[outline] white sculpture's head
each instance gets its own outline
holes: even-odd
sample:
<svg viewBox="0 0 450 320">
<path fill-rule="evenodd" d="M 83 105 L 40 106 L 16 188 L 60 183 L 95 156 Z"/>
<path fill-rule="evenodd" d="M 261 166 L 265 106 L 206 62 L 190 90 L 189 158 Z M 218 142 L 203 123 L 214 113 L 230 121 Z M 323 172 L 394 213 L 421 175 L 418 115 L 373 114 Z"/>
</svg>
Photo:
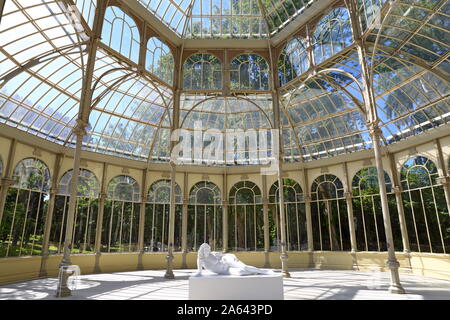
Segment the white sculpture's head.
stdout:
<svg viewBox="0 0 450 320">
<path fill-rule="evenodd" d="M 198 254 L 198 258 L 202 259 L 208 257 L 211 251 L 211 248 L 208 243 L 204 243 L 199 247 Z"/>
</svg>

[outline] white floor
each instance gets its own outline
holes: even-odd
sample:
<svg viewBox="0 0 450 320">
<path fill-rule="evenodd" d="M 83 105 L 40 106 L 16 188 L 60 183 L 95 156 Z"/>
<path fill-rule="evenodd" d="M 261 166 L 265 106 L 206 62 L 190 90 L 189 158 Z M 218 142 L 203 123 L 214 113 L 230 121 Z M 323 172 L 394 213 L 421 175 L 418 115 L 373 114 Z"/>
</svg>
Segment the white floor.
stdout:
<svg viewBox="0 0 450 320">
<path fill-rule="evenodd" d="M 390 300 L 398 299 L 405 300 L 419 300 L 450 299 L 450 280 L 432 278 L 409 274 L 401 274 L 401 281 L 407 293 L 403 295 L 387 293 L 389 277 L 388 273 L 345 271 L 311 270 L 292 270 L 290 279 L 284 279 L 284 292 L 286 300 L 304 299 L 359 300 L 363 299 Z M 188 278 L 196 270 L 175 270 L 176 280 L 164 280 L 164 271 L 149 271 L 122 272 L 107 274 L 84 275 L 75 283 L 76 287 L 71 297 L 63 298 L 65 300 L 136 300 L 188 300 Z M 57 283 L 57 278 L 47 278 L 0 286 L 0 300 L 15 300 L 62 299 L 54 297 Z"/>
</svg>

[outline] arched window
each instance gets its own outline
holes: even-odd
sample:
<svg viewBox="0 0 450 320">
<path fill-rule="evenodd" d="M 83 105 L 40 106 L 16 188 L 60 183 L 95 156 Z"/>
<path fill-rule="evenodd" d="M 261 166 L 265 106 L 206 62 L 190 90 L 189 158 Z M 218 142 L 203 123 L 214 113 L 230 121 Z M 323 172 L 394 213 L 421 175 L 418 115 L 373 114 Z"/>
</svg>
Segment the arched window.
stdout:
<svg viewBox="0 0 450 320">
<path fill-rule="evenodd" d="M 95 233 L 97 228 L 98 200 L 100 189 L 99 182 L 94 173 L 89 170 L 80 168 L 77 187 L 77 195 L 74 222 L 74 231 L 72 245 L 72 253 L 89 253 L 94 251 L 95 239 Z M 68 212 L 71 189 L 71 185 L 73 170 L 71 169 L 64 174 L 59 182 L 51 228 L 49 253 L 60 253 L 63 251 L 66 223 Z"/>
<path fill-rule="evenodd" d="M 250 181 L 242 181 L 235 184 L 231 189 L 229 195 L 230 210 L 229 221 L 229 234 L 230 246 L 236 251 L 255 251 L 264 249 L 264 224 L 262 208 L 262 201 L 261 192 L 258 186 L 254 183 Z"/>
<path fill-rule="evenodd" d="M 344 191 L 342 182 L 336 176 L 329 174 L 324 174 L 315 179 L 312 185 L 311 192 L 312 203 L 311 203 L 314 249 L 337 251 L 350 250 L 350 236 L 348 226 L 348 220 L 346 204 L 344 196 Z"/>
<path fill-rule="evenodd" d="M 450 253 L 450 217 L 447 209 L 444 191 L 442 186 L 437 183 L 438 173 L 437 168 L 434 162 L 422 156 L 417 156 L 407 160 L 404 164 L 401 170 L 401 181 L 403 192 L 403 200 L 405 217 L 411 251 L 442 253 Z"/>
<path fill-rule="evenodd" d="M 356 173 L 352 181 L 353 207 L 357 248 L 360 251 L 387 251 L 383 214 L 381 204 L 379 182 L 378 184 L 377 169 L 374 167 L 369 167 L 360 170 Z M 396 250 L 402 250 L 402 240 L 396 205 L 395 195 L 391 193 L 392 183 L 386 171 L 384 175 L 385 182 L 385 186 L 388 196 L 389 209 L 394 240 L 394 246 Z"/>
<path fill-rule="evenodd" d="M 46 192 L 49 190 L 50 182 L 50 173 L 48 168 L 46 164 L 40 160 L 33 158 L 28 158 L 19 162 L 14 171 L 13 176 L 14 183 L 14 187 L 20 189 L 27 189 Z"/>
<path fill-rule="evenodd" d="M 114 178 L 109 182 L 108 187 L 107 196 L 108 194 L 108 199 L 121 201 L 125 201 L 140 202 L 140 193 L 139 186 L 136 180 L 129 176 L 121 175 Z"/>
<path fill-rule="evenodd" d="M 221 198 L 221 193 L 219 188 L 213 182 L 203 181 L 194 185 L 191 189 L 189 197 L 188 216 L 188 247 L 195 252 L 202 243 L 207 243 L 211 246 L 212 250 L 218 250 L 222 248 L 222 221 Z"/>
<path fill-rule="evenodd" d="M 98 180 L 94 174 L 90 171 L 86 169 L 80 169 L 79 174 L 77 186 L 77 196 L 81 197 L 98 198 L 100 190 L 100 186 Z M 71 192 L 71 181 L 73 173 L 73 170 L 71 169 L 64 174 L 59 183 L 58 188 L 58 194 L 61 195 L 70 196 Z"/>
<path fill-rule="evenodd" d="M 119 8 L 114 6 L 109 6 L 106 10 L 102 33 L 102 41 L 107 45 L 135 63 L 139 63 L 140 39 L 139 31 L 135 22 L 135 21 Z"/>
<path fill-rule="evenodd" d="M 348 10 L 344 8 L 337 8 L 332 11 L 321 19 L 318 24 L 314 33 L 313 40 L 315 63 L 318 64 L 344 49 L 352 43 L 352 34 L 350 20 Z"/>
<path fill-rule="evenodd" d="M 213 90 L 222 89 L 222 67 L 220 61 L 214 55 L 208 54 L 203 54 L 199 53 L 191 56 L 186 60 L 183 66 L 183 88 L 186 90 L 201 90 L 199 89 Z"/>
<path fill-rule="evenodd" d="M 278 68 L 280 87 L 299 76 L 308 70 L 310 64 L 309 63 L 307 48 L 307 44 L 305 40 L 300 38 L 294 38 L 286 44 L 281 53 L 278 63 Z"/>
<path fill-rule="evenodd" d="M 306 221 L 304 200 L 302 188 L 295 180 L 287 178 L 283 180 L 284 203 L 286 235 L 287 251 L 295 251 L 308 250 Z M 270 229 L 270 234 L 276 235 L 276 239 L 270 239 L 273 241 L 277 251 L 280 251 L 281 233 L 280 226 L 279 187 L 278 180 L 271 187 L 269 191 L 269 220 L 274 221 L 275 230 Z"/>
<path fill-rule="evenodd" d="M 167 251 L 168 245 L 169 220 L 170 210 L 170 204 L 171 180 L 158 180 L 151 185 L 149 191 L 147 200 L 145 220 L 144 242 L 145 250 L 154 252 L 163 251 Z M 174 251 L 181 251 L 182 221 L 182 194 L 181 189 L 176 183 L 175 188 L 175 226 Z"/>
<path fill-rule="evenodd" d="M 151 37 L 147 44 L 146 65 L 146 69 L 155 75 L 162 80 L 171 85 L 173 84 L 174 64 L 174 59 L 169 47 L 164 43 L 155 37 Z"/>
<path fill-rule="evenodd" d="M 231 85 L 231 90 L 269 90 L 269 67 L 267 61 L 259 55 L 253 54 L 242 54 L 232 60 L 230 69 Z"/>
<path fill-rule="evenodd" d="M 7 196 L 0 228 L 0 257 L 22 256 L 29 255 L 38 255 L 41 253 L 46 211 L 50 181 L 50 173 L 48 168 L 45 163 L 40 160 L 33 158 L 28 158 L 20 161 L 17 165 L 13 172 L 13 177 L 14 183 L 7 191 Z"/>
<path fill-rule="evenodd" d="M 109 183 L 107 189 L 107 199 L 105 203 L 102 238 L 102 251 L 107 252 L 136 252 L 138 249 L 138 232 L 140 204 L 140 189 L 136 180 L 129 176 L 121 175 L 112 179 Z"/>
</svg>

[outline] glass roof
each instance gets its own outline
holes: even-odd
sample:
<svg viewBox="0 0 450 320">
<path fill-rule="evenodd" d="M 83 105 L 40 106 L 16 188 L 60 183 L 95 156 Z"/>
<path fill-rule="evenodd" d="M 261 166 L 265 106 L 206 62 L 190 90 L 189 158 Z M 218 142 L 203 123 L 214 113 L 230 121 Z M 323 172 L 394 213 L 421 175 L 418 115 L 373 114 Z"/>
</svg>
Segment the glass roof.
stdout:
<svg viewBox="0 0 450 320">
<path fill-rule="evenodd" d="M 267 38 L 283 28 L 294 18 L 301 13 L 316 0 L 193 0 L 137 0 L 147 9 L 171 29 L 180 37 L 197 39 L 212 38 L 223 38 L 227 39 L 240 38 Z"/>
<path fill-rule="evenodd" d="M 229 129 L 249 130 L 254 129 L 268 130 L 275 128 L 273 93 L 274 86 L 279 98 L 284 161 L 306 161 L 348 153 L 372 147 L 365 116 L 360 63 L 347 10 L 343 7 L 330 10 L 306 26 L 311 37 L 299 29 L 300 36 L 288 39 L 277 48 L 281 53 L 274 68 L 270 63 L 269 52 L 246 52 L 242 50 L 230 56 L 226 66 L 223 52 L 215 50 L 184 56 L 182 74 L 174 77 L 182 80 L 179 127 L 192 132 L 200 122 L 204 132 L 211 129 L 223 132 Z M 74 146 L 73 130 L 80 111 L 83 81 L 89 58 L 88 47 L 97 6 L 94 0 L 76 0 L 76 10 L 57 0 L 6 0 L 0 26 L 0 122 L 61 145 Z M 450 122 L 450 64 L 450 0 L 397 1 L 391 6 L 383 8 L 386 16 L 379 22 L 376 12 L 385 1 L 379 0 L 359 0 L 360 23 L 367 48 L 371 81 L 385 146 Z M 109 37 L 103 36 L 95 53 L 92 81 L 93 96 L 88 114 L 88 133 L 83 142 L 83 149 L 143 161 L 169 161 L 170 139 L 176 90 L 171 77 L 175 72 L 174 61 L 178 59 L 162 41 L 151 38 L 153 46 L 139 47 L 141 33 L 130 17 L 115 6 L 105 18 L 104 28 L 109 28 Z M 208 37 L 215 37 L 211 20 L 202 16 L 203 8 L 208 8 L 210 16 L 216 14 L 224 20 L 244 22 L 265 19 L 275 11 L 286 19 L 295 15 L 293 9 L 282 9 L 290 3 L 296 8 L 302 1 L 206 1 L 180 2 L 166 0 L 141 2 L 157 14 L 180 34 L 186 34 L 188 29 L 170 24 L 183 20 L 174 16 L 179 12 L 186 25 L 200 12 L 199 20 L 211 22 Z M 243 152 L 241 164 L 256 164 L 265 162 Z M 255 33 L 236 34 L 236 37 L 263 37 L 261 28 Z M 114 32 L 120 19 L 122 28 L 129 26 L 129 32 Z M 78 13 L 81 17 L 78 25 L 70 12 Z M 239 158 L 240 154 L 227 148 L 226 153 Z M 270 25 L 265 37 L 276 27 Z M 269 72 L 278 69 L 277 78 Z M 216 35 L 226 36 L 223 28 Z M 219 2 L 221 10 L 212 11 Z M 266 146 L 269 155 L 272 146 Z"/>
</svg>

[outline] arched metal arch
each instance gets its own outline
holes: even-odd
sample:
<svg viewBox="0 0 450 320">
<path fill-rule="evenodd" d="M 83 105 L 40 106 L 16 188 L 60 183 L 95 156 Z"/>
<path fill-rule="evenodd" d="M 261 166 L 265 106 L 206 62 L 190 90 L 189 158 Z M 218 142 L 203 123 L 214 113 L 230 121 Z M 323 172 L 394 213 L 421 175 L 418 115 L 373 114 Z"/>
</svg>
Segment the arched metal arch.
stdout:
<svg viewBox="0 0 450 320">
<path fill-rule="evenodd" d="M 274 129 L 273 123 L 270 119 L 270 118 L 264 110 L 257 104 L 249 99 L 239 96 L 234 95 L 232 96 L 219 95 L 221 94 L 215 96 L 204 99 L 197 103 L 187 112 L 182 121 L 180 127 L 183 128 L 184 123 L 187 118 L 191 112 L 201 104 L 205 102 L 213 99 L 222 98 L 229 98 L 231 97 L 246 101 L 252 104 L 264 114 L 266 118 L 269 122 L 271 129 Z"/>
<path fill-rule="evenodd" d="M 65 46 L 54 50 L 49 51 L 38 56 L 32 58 L 26 63 L 12 70 L 12 71 L 0 78 L 0 89 L 9 81 L 23 72 L 42 63 L 54 60 L 64 55 L 81 54 L 87 52 L 87 46 L 85 50 L 70 52 L 70 50 L 79 46 L 86 45 L 88 44 L 89 41 L 84 41 L 84 42 L 72 45 Z M 67 50 L 69 52 L 64 52 Z"/>
</svg>

